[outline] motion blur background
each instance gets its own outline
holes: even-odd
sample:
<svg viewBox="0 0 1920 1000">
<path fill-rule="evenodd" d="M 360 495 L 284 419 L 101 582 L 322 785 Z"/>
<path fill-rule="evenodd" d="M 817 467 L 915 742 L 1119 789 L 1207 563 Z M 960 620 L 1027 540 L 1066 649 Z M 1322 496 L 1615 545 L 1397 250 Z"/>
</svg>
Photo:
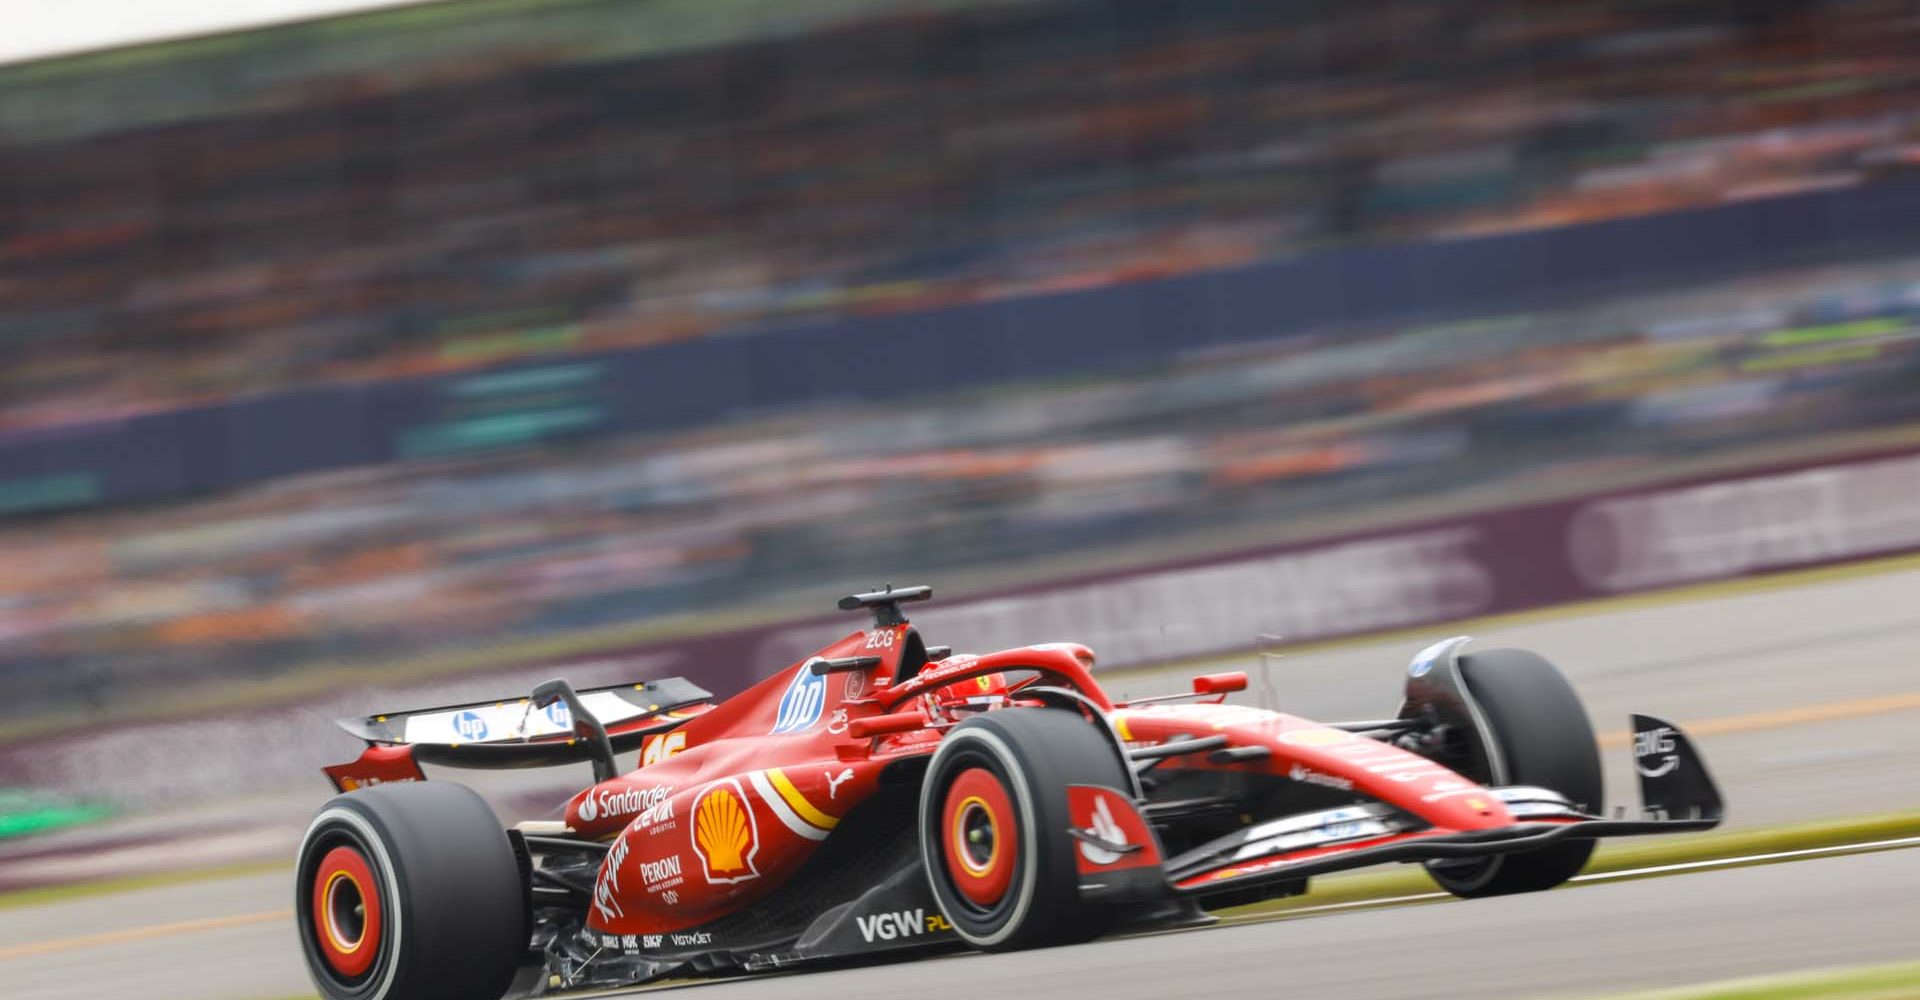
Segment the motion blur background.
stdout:
<svg viewBox="0 0 1920 1000">
<path fill-rule="evenodd" d="M 1897 0 L 1275 0 L 460 0 L 0 66 L 0 784 L 60 793 L 61 822 L 113 809 L 310 783 L 324 715 L 400 707 L 379 698 L 511 695 L 565 663 L 577 681 L 679 672 L 724 694 L 789 662 L 836 595 L 884 581 L 936 584 L 942 643 L 1084 639 L 1120 668 L 1251 647 L 1260 634 L 1315 639 L 1920 548 L 1920 16 Z"/>
</svg>

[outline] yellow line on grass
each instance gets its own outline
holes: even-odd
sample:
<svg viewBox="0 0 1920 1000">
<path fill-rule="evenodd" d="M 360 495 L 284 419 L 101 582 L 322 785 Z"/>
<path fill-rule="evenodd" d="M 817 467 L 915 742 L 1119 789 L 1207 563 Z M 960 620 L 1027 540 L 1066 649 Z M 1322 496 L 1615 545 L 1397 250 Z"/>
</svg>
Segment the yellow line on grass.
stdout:
<svg viewBox="0 0 1920 1000">
<path fill-rule="evenodd" d="M 1920 961 L 1894 964 L 1808 970 L 1799 972 L 1724 980 L 1674 988 L 1614 995 L 1610 1000 L 1797 1000 L 1801 998 L 1825 998 L 1829 1000 L 1879 1000 L 1920 997 Z"/>
</svg>

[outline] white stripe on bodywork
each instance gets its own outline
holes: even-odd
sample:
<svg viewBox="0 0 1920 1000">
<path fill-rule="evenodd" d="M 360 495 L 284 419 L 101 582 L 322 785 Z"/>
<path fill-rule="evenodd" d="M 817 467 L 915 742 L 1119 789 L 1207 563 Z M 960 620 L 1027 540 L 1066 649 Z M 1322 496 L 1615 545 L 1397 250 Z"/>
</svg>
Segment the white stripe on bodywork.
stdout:
<svg viewBox="0 0 1920 1000">
<path fill-rule="evenodd" d="M 821 841 L 826 838 L 828 832 L 808 823 L 795 812 L 768 780 L 761 769 L 749 773 L 750 782 L 763 800 L 780 820 L 795 834 L 810 840 Z"/>
</svg>

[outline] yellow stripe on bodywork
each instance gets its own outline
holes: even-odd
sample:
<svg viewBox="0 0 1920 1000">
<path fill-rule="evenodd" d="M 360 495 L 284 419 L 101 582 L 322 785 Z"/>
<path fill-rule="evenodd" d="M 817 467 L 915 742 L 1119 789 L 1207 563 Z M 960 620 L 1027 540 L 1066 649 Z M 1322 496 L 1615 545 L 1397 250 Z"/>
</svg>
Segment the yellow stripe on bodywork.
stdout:
<svg viewBox="0 0 1920 1000">
<path fill-rule="evenodd" d="M 780 768 L 769 768 L 766 772 L 771 783 L 782 799 L 805 821 L 824 830 L 831 830 L 837 825 L 838 819 L 819 810 L 808 801 L 784 773 Z"/>
<path fill-rule="evenodd" d="M 1115 728 L 1122 740 L 1130 742 L 1134 740 L 1128 724 L 1128 718 L 1123 712 L 1112 716 L 1112 721 Z"/>
</svg>

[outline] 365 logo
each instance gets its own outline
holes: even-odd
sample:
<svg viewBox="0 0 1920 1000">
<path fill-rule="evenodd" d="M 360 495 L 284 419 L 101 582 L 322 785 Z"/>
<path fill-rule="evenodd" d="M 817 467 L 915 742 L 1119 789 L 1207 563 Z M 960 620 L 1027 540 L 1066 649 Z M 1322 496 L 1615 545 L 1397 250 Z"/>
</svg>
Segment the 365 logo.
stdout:
<svg viewBox="0 0 1920 1000">
<path fill-rule="evenodd" d="M 820 720 L 824 708 L 825 694 L 825 677 L 803 667 L 796 670 L 780 701 L 772 734 L 785 734 L 803 731 L 810 728 Z"/>
</svg>

